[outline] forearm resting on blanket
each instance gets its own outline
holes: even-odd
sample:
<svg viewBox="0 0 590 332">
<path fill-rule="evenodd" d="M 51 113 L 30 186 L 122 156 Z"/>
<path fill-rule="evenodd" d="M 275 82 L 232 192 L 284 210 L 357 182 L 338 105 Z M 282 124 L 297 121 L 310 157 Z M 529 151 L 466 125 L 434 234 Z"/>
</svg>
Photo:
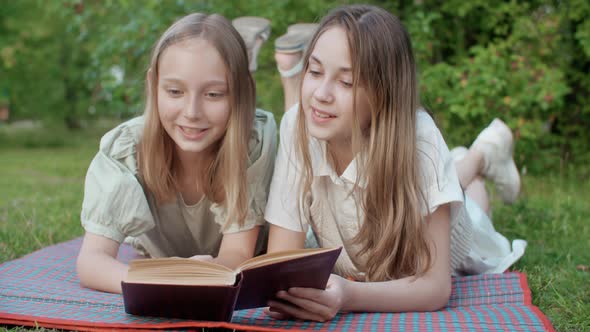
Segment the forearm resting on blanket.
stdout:
<svg viewBox="0 0 590 332">
<path fill-rule="evenodd" d="M 448 280 L 434 279 L 426 276 L 416 279 L 409 277 L 396 280 L 380 282 L 348 282 L 346 286 L 347 290 L 347 298 L 344 302 L 343 311 L 384 312 L 404 312 L 427 311 L 435 311 L 443 308 L 448 302 L 451 292 L 451 279 L 449 275 Z"/>
<path fill-rule="evenodd" d="M 88 288 L 111 293 L 122 293 L 121 282 L 127 274 L 128 266 L 120 262 L 116 258 L 120 244 L 110 239 L 90 233 L 86 233 L 77 261 L 77 272 L 82 286 Z"/>
<path fill-rule="evenodd" d="M 347 297 L 344 302 L 343 310 L 352 311 L 397 312 L 424 311 L 433 311 L 441 309 L 447 304 L 451 293 L 450 244 L 450 207 L 446 203 L 438 208 L 426 218 L 426 239 L 430 246 L 431 264 L 427 271 L 419 276 L 412 276 L 389 281 L 377 282 L 349 282 L 345 284 Z"/>
</svg>

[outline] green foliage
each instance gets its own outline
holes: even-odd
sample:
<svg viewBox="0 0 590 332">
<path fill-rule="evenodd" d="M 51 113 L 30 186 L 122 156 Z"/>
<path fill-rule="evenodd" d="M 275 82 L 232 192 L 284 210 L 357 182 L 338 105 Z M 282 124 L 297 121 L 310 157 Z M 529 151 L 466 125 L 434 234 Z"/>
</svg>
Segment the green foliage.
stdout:
<svg viewBox="0 0 590 332">
<path fill-rule="evenodd" d="M 3 1 L 0 17 L 2 35 L 0 42 L 0 90 L 6 91 L 11 105 L 16 114 L 23 118 L 58 119 L 75 126 L 81 112 L 87 108 L 89 91 L 84 88 L 82 73 L 87 67 L 87 50 L 83 44 L 77 44 L 74 37 L 66 31 L 71 17 L 59 15 L 62 5 L 58 2 L 25 1 L 14 2 Z"/>
<path fill-rule="evenodd" d="M 590 32 L 586 13 L 590 14 L 589 2 L 505 1 L 500 3 L 484 1 L 447 1 L 441 6 L 436 2 L 426 1 L 422 4 L 405 9 L 409 17 L 406 23 L 411 34 L 421 70 L 421 94 L 426 107 L 433 110 L 451 145 L 469 145 L 479 130 L 496 117 L 504 119 L 515 132 L 518 141 L 516 155 L 519 164 L 534 172 L 540 172 L 549 166 L 555 168 L 565 160 L 572 159 L 581 162 L 589 159 L 590 136 L 585 129 L 590 120 L 588 69 L 590 57 L 582 51 L 587 45 Z"/>
<path fill-rule="evenodd" d="M 483 0 L 466 1 L 452 0 L 442 2 L 430 0 L 394 2 L 374 0 L 369 2 L 382 6 L 400 17 L 411 34 L 421 74 L 421 94 L 425 106 L 433 111 L 451 145 L 469 145 L 481 129 L 497 116 L 503 118 L 516 133 L 518 163 L 530 171 L 539 172 L 548 167 L 555 168 L 567 161 L 590 162 L 590 105 L 590 3 L 586 0 L 552 1 L 548 0 L 491 2 Z M 273 41 L 291 24 L 299 22 L 316 22 L 332 8 L 350 1 L 302 1 L 290 0 L 226 1 L 204 0 L 197 1 L 67 0 L 56 1 L 28 0 L 13 1 L 1 0 L 0 23 L 0 103 L 9 103 L 14 119 L 30 118 L 64 123 L 73 128 L 83 126 L 84 120 L 107 116 L 125 118 L 142 112 L 144 79 L 152 46 L 160 35 L 176 18 L 195 11 L 221 14 L 230 19 L 240 16 L 255 15 L 270 18 L 272 23 L 272 38 L 263 48 L 258 59 L 259 68 L 256 74 L 259 107 L 273 111 L 279 120 L 283 112 L 282 89 L 273 58 Z"/>
</svg>

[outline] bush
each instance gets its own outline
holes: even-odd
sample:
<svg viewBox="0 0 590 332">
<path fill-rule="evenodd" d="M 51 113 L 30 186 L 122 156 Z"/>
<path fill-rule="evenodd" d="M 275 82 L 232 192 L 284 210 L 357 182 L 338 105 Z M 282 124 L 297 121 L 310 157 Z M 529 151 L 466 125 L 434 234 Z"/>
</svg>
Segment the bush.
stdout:
<svg viewBox="0 0 590 332">
<path fill-rule="evenodd" d="M 582 163 L 590 160 L 590 135 L 586 129 L 590 124 L 590 21 L 590 4 L 585 0 L 557 1 L 504 1 L 500 2 L 451 0 L 443 2 L 428 0 L 391 2 L 373 0 L 379 5 L 399 16 L 411 34 L 421 74 L 421 91 L 424 104 L 433 111 L 451 145 L 469 145 L 480 130 L 496 117 L 500 117 L 515 131 L 518 163 L 534 173 L 570 161 Z M 62 122 L 73 128 L 79 127 L 83 120 L 106 116 L 129 117 L 142 112 L 143 82 L 151 47 L 159 35 L 176 18 L 193 11 L 217 12 L 231 19 L 242 15 L 259 15 L 272 19 L 272 37 L 259 56 L 259 69 L 256 74 L 259 106 L 272 111 L 280 118 L 283 112 L 282 92 L 273 57 L 273 40 L 284 32 L 290 23 L 316 21 L 342 1 L 299 1 L 291 0 L 227 1 L 103 1 L 66 0 L 57 2 L 23 0 L 15 2 L 6 2 L 0 15 L 0 91 L 8 91 L 13 117 Z"/>
</svg>

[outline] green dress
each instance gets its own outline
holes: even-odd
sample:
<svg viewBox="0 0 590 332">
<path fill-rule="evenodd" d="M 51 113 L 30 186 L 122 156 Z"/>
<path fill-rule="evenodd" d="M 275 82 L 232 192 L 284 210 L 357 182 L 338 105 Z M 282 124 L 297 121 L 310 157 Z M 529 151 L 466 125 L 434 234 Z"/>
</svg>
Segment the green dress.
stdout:
<svg viewBox="0 0 590 332">
<path fill-rule="evenodd" d="M 276 125 L 272 114 L 261 110 L 257 110 L 249 142 L 249 165 L 247 170 L 248 184 L 249 211 L 243 227 L 234 222 L 222 232 L 226 217 L 226 209 L 204 197 L 194 205 L 186 205 L 179 194 L 175 201 L 157 205 L 153 194 L 149 192 L 138 178 L 136 148 L 142 133 L 144 120 L 142 116 L 126 121 L 104 135 L 101 140 L 99 151 L 91 163 L 86 176 L 84 198 L 81 214 L 81 222 L 87 232 L 106 237 L 120 243 L 124 241 L 132 244 L 141 254 L 152 257 L 189 257 L 195 255 L 217 255 L 223 235 L 248 230 L 259 225 L 265 225 L 264 214 L 269 187 L 274 167 L 277 140 Z M 257 252 L 263 250 L 263 243 L 259 241 Z"/>
</svg>

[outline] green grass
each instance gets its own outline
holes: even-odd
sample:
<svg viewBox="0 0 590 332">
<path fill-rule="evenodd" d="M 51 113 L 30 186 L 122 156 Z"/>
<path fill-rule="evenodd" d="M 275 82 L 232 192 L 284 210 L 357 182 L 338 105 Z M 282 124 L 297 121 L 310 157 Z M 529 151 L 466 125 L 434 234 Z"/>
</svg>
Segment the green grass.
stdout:
<svg viewBox="0 0 590 332">
<path fill-rule="evenodd" d="M 73 133 L 54 129 L 50 131 L 24 130 L 18 133 L 17 138 L 26 138 L 11 146 L 0 145 L 0 154 L 2 161 L 0 165 L 0 225 L 0 262 L 15 258 L 48 245 L 70 239 L 83 233 L 79 221 L 79 212 L 83 196 L 83 187 L 85 172 L 98 146 L 98 134 Z"/>
<path fill-rule="evenodd" d="M 503 206 L 495 202 L 493 216 L 496 229 L 510 238 L 525 238 L 529 243 L 523 259 L 516 264 L 515 269 L 525 272 L 532 292 L 533 301 L 550 319 L 557 331 L 590 331 L 590 272 L 587 268 L 590 264 L 590 205 L 587 204 L 590 192 L 590 184 L 587 171 L 577 168 L 560 175 L 551 173 L 536 177 L 528 176 L 524 178 L 523 193 L 517 203 L 511 206 Z"/>
<path fill-rule="evenodd" d="M 509 238 L 524 238 L 530 243 L 523 259 L 516 264 L 515 268 L 526 273 L 533 295 L 533 301 L 550 319 L 557 331 L 581 331 L 590 330 L 590 273 L 587 268 L 590 264 L 590 206 L 588 202 L 590 191 L 590 168 L 573 166 L 535 176 L 530 175 L 523 178 L 523 192 L 516 204 L 507 206 L 494 201 L 493 216 L 496 228 Z M 46 246 L 70 239 L 84 234 L 79 221 L 85 172 L 97 149 L 99 137 L 107 129 L 103 128 L 71 133 L 58 128 L 12 131 L 0 127 L 0 263 L 16 258 Z"/>
</svg>

